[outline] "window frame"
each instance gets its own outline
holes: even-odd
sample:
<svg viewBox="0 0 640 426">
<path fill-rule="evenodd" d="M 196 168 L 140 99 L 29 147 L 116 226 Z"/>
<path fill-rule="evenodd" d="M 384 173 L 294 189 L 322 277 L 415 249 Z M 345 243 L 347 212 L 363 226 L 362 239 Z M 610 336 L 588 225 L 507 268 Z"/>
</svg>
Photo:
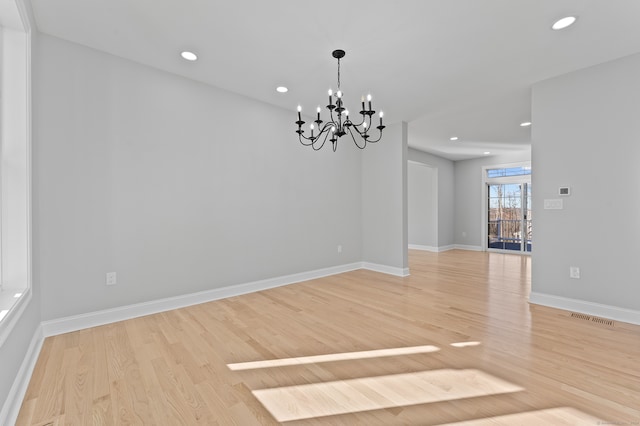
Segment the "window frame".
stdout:
<svg viewBox="0 0 640 426">
<path fill-rule="evenodd" d="M 486 225 L 488 220 L 488 184 L 493 183 L 503 183 L 507 184 L 512 183 L 521 183 L 523 180 L 530 184 L 531 182 L 531 173 L 522 175 L 488 178 L 488 170 L 493 169 L 523 167 L 527 167 L 531 169 L 532 163 L 531 161 L 523 161 L 521 162 L 485 165 L 482 166 L 482 176 L 481 183 L 482 187 L 481 192 L 482 205 L 481 220 L 481 227 L 482 231 L 481 240 L 482 242 L 481 251 L 488 251 L 487 243 L 488 237 L 488 230 Z M 530 255 L 530 252 L 523 252 L 524 255 Z"/>
<path fill-rule="evenodd" d="M 0 0 L 12 7 L 3 7 L 5 27 L 0 26 L 1 35 L 0 84 L 3 96 L 0 100 L 0 113 L 3 124 L 0 128 L 0 223 L 0 275 L 3 291 L 23 293 L 8 307 L 3 307 L 8 311 L 0 321 L 0 347 L 2 347 L 19 321 L 33 299 L 32 273 L 31 150 L 31 55 L 32 36 L 29 13 L 24 2 L 17 0 Z M 7 179 L 8 173 L 15 173 L 11 179 Z M 8 216 L 11 220 L 11 227 L 8 226 Z M 10 162 L 12 168 L 5 167 Z M 11 233 L 7 233 L 7 229 L 11 229 Z"/>
</svg>

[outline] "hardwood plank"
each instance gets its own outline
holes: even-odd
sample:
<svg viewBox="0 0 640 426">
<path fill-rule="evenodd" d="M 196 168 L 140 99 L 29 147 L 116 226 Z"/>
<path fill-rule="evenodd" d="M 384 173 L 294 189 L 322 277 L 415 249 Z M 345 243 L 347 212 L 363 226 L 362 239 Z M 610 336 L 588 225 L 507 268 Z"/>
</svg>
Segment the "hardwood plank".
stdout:
<svg viewBox="0 0 640 426">
<path fill-rule="evenodd" d="M 33 386 L 32 390 L 27 392 L 35 398 L 35 407 L 32 419 L 33 424 L 44 423 L 55 420 L 64 413 L 64 386 L 65 378 L 64 363 L 65 347 L 64 334 L 57 339 L 52 339 L 49 356 L 41 360 L 44 364 L 44 368 L 40 369 L 41 376 L 32 376 L 29 387 Z M 39 357 L 38 363 L 41 361 Z"/>
<path fill-rule="evenodd" d="M 640 420 L 640 326 L 621 323 L 609 325 L 572 318 L 569 312 L 528 304 L 531 257 L 455 250 L 441 253 L 410 251 L 411 276 L 403 278 L 359 270 L 45 339 L 18 420 L 17 425 L 67 424 L 248 425 L 278 424 L 277 415 L 291 425 L 334 424 L 401 425 L 472 424 L 637 424 Z M 416 346 L 436 349 L 416 352 Z M 231 368 L 235 364 L 252 368 Z"/>
</svg>

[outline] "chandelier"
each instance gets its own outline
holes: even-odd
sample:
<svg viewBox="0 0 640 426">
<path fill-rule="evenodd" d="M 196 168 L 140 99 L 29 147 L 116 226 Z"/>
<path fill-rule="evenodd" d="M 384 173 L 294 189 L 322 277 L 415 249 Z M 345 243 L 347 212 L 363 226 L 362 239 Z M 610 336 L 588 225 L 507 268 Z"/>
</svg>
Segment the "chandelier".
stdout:
<svg viewBox="0 0 640 426">
<path fill-rule="evenodd" d="M 372 109 L 370 93 L 366 99 L 368 104 L 365 108 L 365 98 L 361 97 L 361 110 L 359 114 L 362 118 L 361 122 L 356 124 L 350 118 L 349 111 L 345 108 L 343 100 L 343 93 L 340 86 L 340 59 L 345 56 L 345 50 L 334 50 L 331 55 L 338 60 L 337 77 L 337 90 L 335 94 L 329 89 L 329 103 L 326 107 L 329 112 L 330 120 L 325 123 L 321 118 L 321 108 L 317 106 L 317 119 L 310 124 L 310 137 L 305 136 L 302 127 L 305 123 L 301 118 L 302 107 L 298 106 L 298 119 L 295 123 L 298 127 L 296 132 L 302 145 L 311 147 L 316 151 L 322 149 L 328 138 L 332 145 L 333 151 L 336 152 L 338 138 L 349 134 L 358 148 L 364 149 L 368 143 L 374 143 L 380 141 L 382 137 L 382 132 L 385 127 L 382 120 L 383 112 L 379 112 L 378 139 L 372 140 L 369 132 L 372 126 L 373 116 L 376 112 Z M 313 134 L 317 128 L 317 134 Z"/>
</svg>

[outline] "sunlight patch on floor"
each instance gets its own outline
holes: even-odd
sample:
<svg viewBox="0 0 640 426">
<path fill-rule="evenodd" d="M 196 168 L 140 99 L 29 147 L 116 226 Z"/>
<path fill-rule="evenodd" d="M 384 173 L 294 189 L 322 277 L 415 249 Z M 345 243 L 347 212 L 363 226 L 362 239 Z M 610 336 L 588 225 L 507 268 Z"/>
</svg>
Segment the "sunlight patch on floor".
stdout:
<svg viewBox="0 0 640 426">
<path fill-rule="evenodd" d="M 458 348 L 469 347 L 477 346 L 481 345 L 481 342 L 475 341 L 466 341 L 468 342 L 463 342 L 451 343 L 450 346 Z"/>
<path fill-rule="evenodd" d="M 230 370 L 243 370 L 278 367 L 305 364 L 347 360 L 364 359 L 382 357 L 408 355 L 435 352 L 440 350 L 437 346 L 427 345 L 421 346 L 398 348 L 373 350 L 365 351 L 329 354 L 290 358 L 257 361 L 228 364 L 227 365 Z"/>
<path fill-rule="evenodd" d="M 588 425 L 619 424 L 614 422 L 610 423 L 603 422 L 597 418 L 589 415 L 573 408 L 565 407 L 549 409 L 485 418 L 447 424 L 442 426 L 496 426 L 500 425 L 509 426 L 515 425 L 524 426 L 530 426 L 549 425 L 560 426 L 562 425 L 571 426 L 583 424 Z"/>
<path fill-rule="evenodd" d="M 281 422 L 404 406 L 523 391 L 522 388 L 478 370 L 468 369 L 463 370 L 444 369 L 438 370 L 364 378 L 313 384 L 309 384 L 251 391 L 276 419 Z"/>
</svg>

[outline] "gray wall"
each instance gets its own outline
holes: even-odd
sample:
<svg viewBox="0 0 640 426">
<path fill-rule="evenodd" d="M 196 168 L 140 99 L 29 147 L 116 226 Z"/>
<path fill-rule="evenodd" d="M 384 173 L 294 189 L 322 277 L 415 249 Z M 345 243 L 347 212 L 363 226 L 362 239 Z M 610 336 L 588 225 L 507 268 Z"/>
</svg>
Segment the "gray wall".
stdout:
<svg viewBox="0 0 640 426">
<path fill-rule="evenodd" d="M 438 193 L 437 189 L 438 181 L 438 169 L 424 164 L 409 161 L 408 166 L 408 240 L 409 245 L 417 245 L 437 248 L 438 244 Z"/>
<path fill-rule="evenodd" d="M 407 246 L 407 123 L 403 122 L 389 126 L 385 130 L 385 136 L 382 143 L 368 145 L 362 153 L 362 212 L 363 260 L 367 262 L 398 268 L 408 268 Z"/>
<path fill-rule="evenodd" d="M 437 218 L 438 216 L 437 233 L 438 239 L 435 245 L 442 248 L 449 246 L 455 243 L 454 238 L 454 224 L 455 200 L 454 196 L 455 184 L 454 162 L 435 155 L 408 148 L 408 160 L 425 164 L 437 169 L 438 181 L 437 191 L 438 197 L 437 203 L 438 207 Z"/>
<path fill-rule="evenodd" d="M 35 254 L 38 258 L 37 271 L 42 281 L 43 321 L 78 314 L 362 260 L 361 199 L 361 152 L 351 144 L 343 143 L 334 154 L 329 148 L 316 153 L 298 143 L 293 132 L 294 111 L 286 111 L 49 36 L 39 37 L 38 69 L 35 73 L 35 127 L 37 131 L 33 153 L 37 194 L 34 219 L 38 232 Z M 118 285 L 105 287 L 105 272 L 117 271 Z"/>
<path fill-rule="evenodd" d="M 455 162 L 455 244 L 479 248 L 483 247 L 483 210 L 485 206 L 484 198 L 485 192 L 482 173 L 485 166 L 494 166 L 512 163 L 531 161 L 531 155 L 529 150 L 506 155 L 485 157 Z M 532 163 L 532 174 L 539 172 Z M 538 224 L 536 219 L 534 226 L 534 233 L 537 232 Z"/>
<path fill-rule="evenodd" d="M 533 176 L 534 199 L 533 212 L 535 223 L 532 281 L 533 292 L 634 310 L 640 309 L 640 288 L 635 277 L 640 235 L 640 196 L 638 192 L 640 146 L 640 54 L 621 59 L 538 83 L 533 90 Z M 543 199 L 557 199 L 558 186 L 571 186 L 572 194 L 564 199 L 564 210 L 544 210 Z M 569 266 L 581 267 L 581 276 L 579 280 L 569 278 Z"/>
</svg>

